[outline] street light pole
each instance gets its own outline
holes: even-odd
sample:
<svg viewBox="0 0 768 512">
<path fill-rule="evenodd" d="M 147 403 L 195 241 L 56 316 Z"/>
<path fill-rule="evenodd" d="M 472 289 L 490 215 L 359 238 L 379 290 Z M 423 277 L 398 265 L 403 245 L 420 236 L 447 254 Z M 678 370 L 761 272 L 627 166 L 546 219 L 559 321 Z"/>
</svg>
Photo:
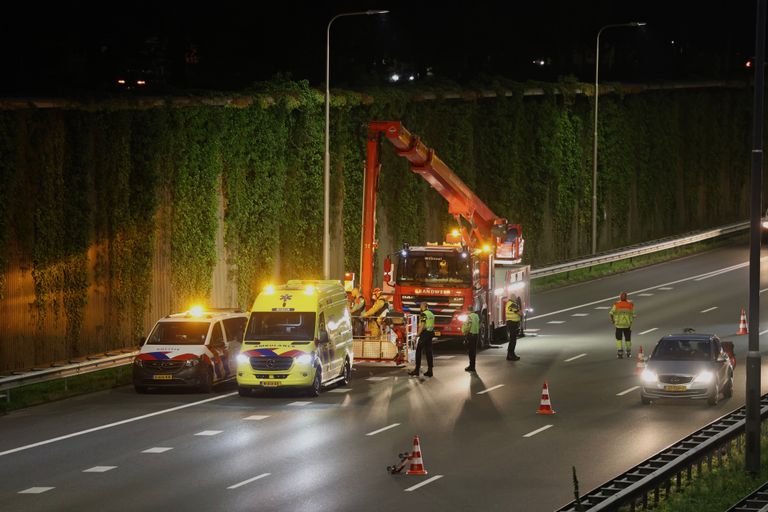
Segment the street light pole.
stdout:
<svg viewBox="0 0 768 512">
<path fill-rule="evenodd" d="M 330 33 L 331 25 L 337 18 L 349 16 L 385 14 L 390 12 L 386 10 L 370 10 L 364 11 L 343 13 L 335 15 L 329 22 L 327 26 L 326 44 L 325 89 L 325 126 L 324 149 L 324 217 L 323 240 L 323 276 L 325 280 L 330 279 L 330 222 L 329 218 L 330 198 L 330 164 L 329 141 L 329 94 L 330 44 Z"/>
<path fill-rule="evenodd" d="M 630 22 L 619 24 L 610 24 L 602 27 L 598 32 L 596 40 L 595 75 L 594 123 L 593 146 L 593 173 L 592 196 L 592 254 L 596 254 L 597 244 L 597 168 L 598 144 L 598 103 L 599 95 L 598 84 L 600 36 L 603 31 L 609 28 L 626 27 L 636 27 L 645 26 L 646 22 Z"/>
</svg>

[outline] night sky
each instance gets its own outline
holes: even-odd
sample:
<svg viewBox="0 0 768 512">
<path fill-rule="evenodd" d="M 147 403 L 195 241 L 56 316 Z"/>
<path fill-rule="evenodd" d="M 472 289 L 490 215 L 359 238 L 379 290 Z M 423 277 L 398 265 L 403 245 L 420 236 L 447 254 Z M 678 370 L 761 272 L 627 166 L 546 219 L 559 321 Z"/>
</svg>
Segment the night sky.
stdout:
<svg viewBox="0 0 768 512">
<path fill-rule="evenodd" d="M 647 82 L 669 80 L 729 79 L 750 77 L 752 71 L 743 65 L 754 53 L 755 1 L 616 1 L 482 2 L 476 1 L 432 3 L 379 0 L 375 2 L 231 2 L 227 0 L 200 4 L 189 2 L 62 2 L 45 7 L 34 3 L 4 9 L 0 47 L 5 70 L 0 92 L 5 95 L 54 94 L 117 90 L 116 80 L 121 77 L 138 77 L 147 81 L 145 92 L 172 92 L 197 89 L 240 90 L 278 75 L 322 87 L 325 69 L 325 32 L 328 21 L 336 13 L 387 8 L 390 14 L 342 18 L 334 22 L 331 34 L 331 86 L 355 88 L 387 83 L 394 72 L 402 76 L 398 86 L 407 87 L 411 74 L 416 84 L 454 82 L 464 85 L 487 83 L 496 76 L 518 81 L 594 80 L 594 50 L 596 33 L 604 24 L 644 21 L 647 27 L 607 29 L 601 38 L 601 81 Z"/>
</svg>

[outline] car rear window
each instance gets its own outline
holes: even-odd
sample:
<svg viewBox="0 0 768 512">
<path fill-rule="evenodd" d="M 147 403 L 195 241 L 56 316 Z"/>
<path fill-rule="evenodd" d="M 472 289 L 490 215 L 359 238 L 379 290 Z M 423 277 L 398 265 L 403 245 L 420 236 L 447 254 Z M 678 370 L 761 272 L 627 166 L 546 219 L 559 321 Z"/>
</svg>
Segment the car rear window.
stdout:
<svg viewBox="0 0 768 512">
<path fill-rule="evenodd" d="M 668 360 L 672 361 L 676 360 L 685 361 L 706 361 L 711 360 L 711 342 L 708 340 L 686 340 L 666 339 L 659 342 L 652 355 L 652 358 L 658 360 Z"/>
</svg>

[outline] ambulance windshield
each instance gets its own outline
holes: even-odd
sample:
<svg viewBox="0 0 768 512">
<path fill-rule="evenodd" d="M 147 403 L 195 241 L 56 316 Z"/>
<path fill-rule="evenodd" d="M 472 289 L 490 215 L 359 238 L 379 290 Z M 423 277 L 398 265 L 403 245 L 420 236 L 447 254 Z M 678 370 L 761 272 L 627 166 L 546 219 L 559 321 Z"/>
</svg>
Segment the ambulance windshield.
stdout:
<svg viewBox="0 0 768 512">
<path fill-rule="evenodd" d="M 203 345 L 206 339 L 210 324 L 209 322 L 189 322 L 165 321 L 163 322 L 158 322 L 147 340 L 147 345 Z"/>
<path fill-rule="evenodd" d="M 315 327 L 315 312 L 277 312 L 252 312 L 243 341 L 279 341 L 283 340 L 298 341 L 308 341 L 313 340 Z"/>
</svg>

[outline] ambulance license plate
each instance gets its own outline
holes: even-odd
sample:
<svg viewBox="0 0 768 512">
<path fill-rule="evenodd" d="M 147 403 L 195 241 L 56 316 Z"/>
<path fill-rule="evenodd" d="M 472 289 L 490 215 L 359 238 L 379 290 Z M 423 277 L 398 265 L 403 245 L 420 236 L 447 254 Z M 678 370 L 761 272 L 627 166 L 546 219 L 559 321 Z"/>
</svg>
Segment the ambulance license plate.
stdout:
<svg viewBox="0 0 768 512">
<path fill-rule="evenodd" d="M 156 380 L 172 380 L 173 378 L 173 376 L 169 374 L 156 374 L 158 375 L 153 375 L 153 379 Z"/>
<path fill-rule="evenodd" d="M 275 380 L 263 380 L 262 382 L 261 380 L 261 385 L 265 387 L 278 387 L 280 384 L 280 382 Z"/>
<path fill-rule="evenodd" d="M 441 334 L 441 332 L 439 331 L 434 331 L 434 335 L 435 337 L 439 337 Z"/>
<path fill-rule="evenodd" d="M 665 391 L 670 391 L 675 392 L 686 391 L 686 386 L 680 385 L 668 385 L 664 387 Z"/>
</svg>

